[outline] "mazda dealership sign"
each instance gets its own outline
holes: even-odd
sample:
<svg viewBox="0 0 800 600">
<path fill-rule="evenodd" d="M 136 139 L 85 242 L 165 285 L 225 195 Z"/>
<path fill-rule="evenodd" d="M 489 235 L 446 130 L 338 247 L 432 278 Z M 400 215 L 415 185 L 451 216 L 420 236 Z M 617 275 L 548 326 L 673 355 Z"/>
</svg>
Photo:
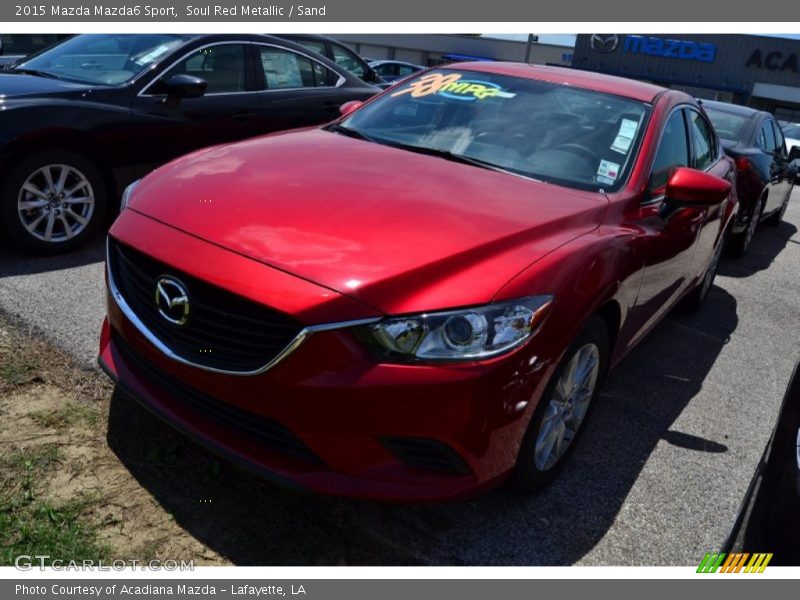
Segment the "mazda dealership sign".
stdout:
<svg viewBox="0 0 800 600">
<path fill-rule="evenodd" d="M 717 48 L 715 44 L 695 42 L 688 40 L 672 39 L 653 36 L 633 35 L 625 35 L 621 47 L 623 53 L 634 54 L 642 54 L 662 58 L 673 58 L 687 61 L 712 62 L 716 59 Z M 593 51 L 601 53 L 613 53 L 620 45 L 619 35 L 599 34 L 593 34 L 590 39 L 590 46 Z"/>
</svg>

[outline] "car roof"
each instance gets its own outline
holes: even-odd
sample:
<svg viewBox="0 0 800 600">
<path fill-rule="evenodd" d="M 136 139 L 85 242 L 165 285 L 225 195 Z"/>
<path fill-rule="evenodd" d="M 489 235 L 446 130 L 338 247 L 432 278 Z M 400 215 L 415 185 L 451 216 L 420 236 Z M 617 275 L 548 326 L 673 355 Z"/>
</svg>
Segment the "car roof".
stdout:
<svg viewBox="0 0 800 600">
<path fill-rule="evenodd" d="M 705 107 L 735 115 L 737 115 L 748 118 L 754 117 L 757 115 L 761 115 L 772 116 L 765 111 L 761 111 L 748 107 L 724 102 L 704 100 L 701 100 L 701 105 Z"/>
<path fill-rule="evenodd" d="M 331 37 L 318 34 L 309 34 L 301 33 L 303 34 L 287 33 L 281 33 L 279 34 L 271 34 L 277 37 L 283 39 L 297 39 L 312 40 L 322 42 L 330 42 L 340 44 L 342 43 Z"/>
<path fill-rule="evenodd" d="M 485 72 L 575 86 L 586 89 L 625 97 L 644 102 L 651 102 L 659 95 L 668 90 L 660 86 L 644 82 L 599 73 L 570 68 L 538 65 L 510 62 L 464 62 L 442 65 L 441 69 L 457 69 L 465 71 Z"/>
</svg>

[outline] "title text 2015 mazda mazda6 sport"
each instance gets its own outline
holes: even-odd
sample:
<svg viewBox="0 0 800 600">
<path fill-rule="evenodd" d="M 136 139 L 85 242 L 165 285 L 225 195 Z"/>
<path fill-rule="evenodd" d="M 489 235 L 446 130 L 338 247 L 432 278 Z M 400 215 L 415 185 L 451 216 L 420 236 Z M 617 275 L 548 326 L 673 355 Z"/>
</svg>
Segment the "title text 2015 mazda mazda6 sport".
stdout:
<svg viewBox="0 0 800 600">
<path fill-rule="evenodd" d="M 502 63 L 471 63 L 425 72 L 365 103 L 343 106 L 344 116 L 332 125 L 270 136 L 197 152 L 158 169 L 124 194 L 127 205 L 110 232 L 108 246 L 109 315 L 102 332 L 99 362 L 120 386 L 174 426 L 222 454 L 269 477 L 313 491 L 378 499 L 451 499 L 509 479 L 519 490 L 535 491 L 554 477 L 573 448 L 605 373 L 680 300 L 697 308 L 708 292 L 737 201 L 730 182 L 735 174 L 701 108 L 687 95 L 641 83 L 576 71 Z"/>
</svg>

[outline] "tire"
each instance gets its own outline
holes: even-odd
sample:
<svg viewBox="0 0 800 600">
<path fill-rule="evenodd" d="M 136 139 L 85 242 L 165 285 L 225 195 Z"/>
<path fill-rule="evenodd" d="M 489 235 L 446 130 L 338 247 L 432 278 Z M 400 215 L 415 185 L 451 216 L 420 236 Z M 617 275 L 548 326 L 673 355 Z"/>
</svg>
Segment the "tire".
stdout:
<svg viewBox="0 0 800 600">
<path fill-rule="evenodd" d="M 780 209 L 774 213 L 763 222 L 772 227 L 778 227 L 781 223 L 783 219 L 786 212 L 791 194 L 791 191 L 790 191 L 783 203 Z"/>
<path fill-rule="evenodd" d="M 87 158 L 73 152 L 58 150 L 50 150 L 34 154 L 19 162 L 10 169 L 0 190 L 0 224 L 13 244 L 27 251 L 40 254 L 56 254 L 71 251 L 83 245 L 96 231 L 104 219 L 107 208 L 107 189 L 101 173 Z"/>
<path fill-rule="evenodd" d="M 748 251 L 754 235 L 759 223 L 764 202 L 764 196 L 761 196 L 758 201 L 748 221 L 748 225 L 744 232 L 729 236 L 727 247 L 727 254 L 735 258 L 742 258 Z"/>
<path fill-rule="evenodd" d="M 684 311 L 693 313 L 699 311 L 705 303 L 709 292 L 714 282 L 717 272 L 720 258 L 727 241 L 728 235 L 727 230 L 724 237 L 718 244 L 714 251 L 710 262 L 701 280 L 689 294 L 681 301 L 681 307 Z"/>
<path fill-rule="evenodd" d="M 541 490 L 556 478 L 576 447 L 605 376 L 609 353 L 609 333 L 605 321 L 595 315 L 570 345 L 553 374 L 532 417 L 520 448 L 516 464 L 509 481 L 510 488 L 518 493 L 531 494 Z M 564 418 L 563 401 L 564 380 L 569 380 L 569 368 L 575 358 L 580 365 L 581 357 L 596 359 L 596 363 L 587 382 L 592 380 L 591 387 L 578 387 L 587 399 L 578 423 L 572 422 L 572 430 Z M 555 439 L 559 439 L 558 431 L 563 423 L 563 430 L 560 437 L 562 446 L 559 454 L 556 443 L 552 453 L 547 451 L 548 432 L 553 432 Z M 573 411 L 584 405 L 575 403 L 571 405 Z"/>
</svg>

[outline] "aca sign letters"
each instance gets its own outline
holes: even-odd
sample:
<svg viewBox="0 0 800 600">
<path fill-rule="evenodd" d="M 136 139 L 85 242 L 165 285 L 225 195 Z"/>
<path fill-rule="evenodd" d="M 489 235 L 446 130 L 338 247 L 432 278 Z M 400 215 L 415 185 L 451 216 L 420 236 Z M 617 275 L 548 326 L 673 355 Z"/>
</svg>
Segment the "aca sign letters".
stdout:
<svg viewBox="0 0 800 600">
<path fill-rule="evenodd" d="M 789 71 L 794 73 L 798 73 L 798 61 L 797 54 L 793 53 L 785 55 L 782 52 L 776 51 L 769 52 L 763 55 L 760 49 L 756 49 L 750 56 L 746 62 L 745 67 L 751 67 L 761 68 L 772 71 Z"/>
</svg>

